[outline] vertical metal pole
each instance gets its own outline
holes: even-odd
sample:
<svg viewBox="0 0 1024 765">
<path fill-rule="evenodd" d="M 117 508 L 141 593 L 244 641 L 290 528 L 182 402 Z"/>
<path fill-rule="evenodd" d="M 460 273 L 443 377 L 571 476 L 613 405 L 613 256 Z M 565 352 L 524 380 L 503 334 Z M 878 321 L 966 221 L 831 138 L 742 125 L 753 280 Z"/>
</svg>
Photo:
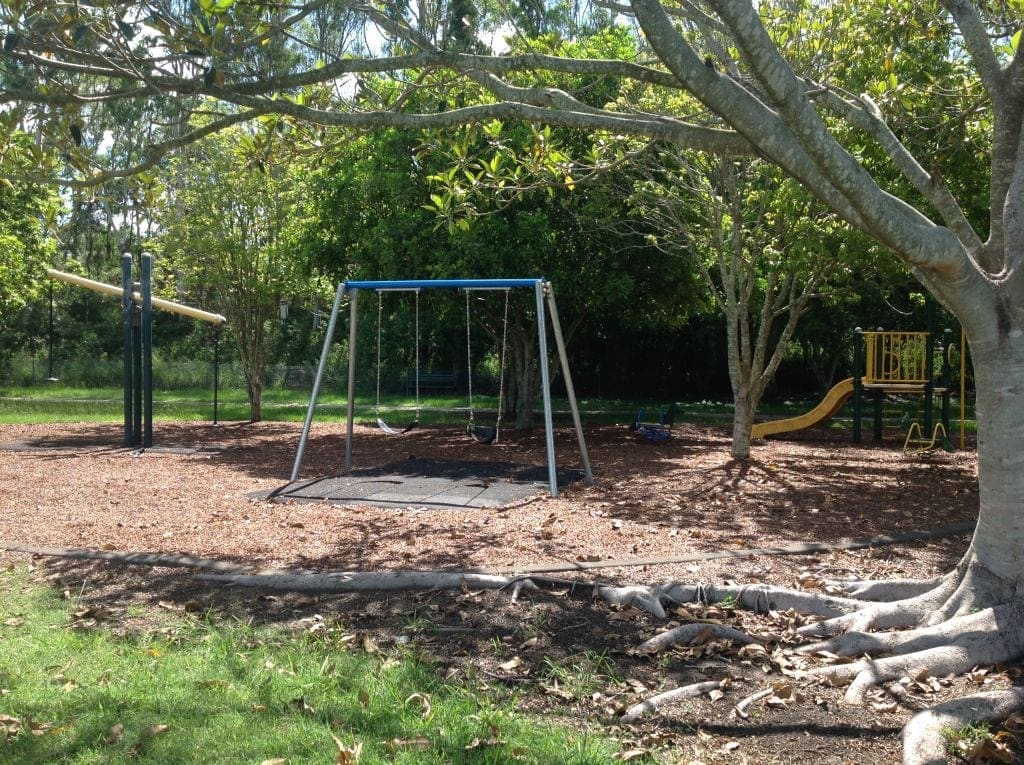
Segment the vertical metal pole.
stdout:
<svg viewBox="0 0 1024 765">
<path fill-rule="evenodd" d="M 53 374 L 53 350 L 54 328 L 54 308 L 53 285 L 53 280 L 49 279 L 49 313 L 48 336 L 48 375 L 47 382 L 54 383 L 56 379 Z"/>
<path fill-rule="evenodd" d="M 133 308 L 132 291 L 133 287 L 132 276 L 132 258 L 130 253 L 123 253 L 122 258 L 122 313 L 123 335 L 123 356 L 124 424 L 123 445 L 129 447 L 133 445 L 132 428 L 133 395 L 132 354 L 132 330 Z"/>
<path fill-rule="evenodd" d="M 219 392 L 219 367 L 220 363 L 219 356 L 219 348 L 221 328 L 219 324 L 215 324 L 213 328 L 214 337 L 213 370 L 214 375 L 213 382 L 213 426 L 219 425 L 218 416 Z"/>
<path fill-rule="evenodd" d="M 881 441 L 883 437 L 883 401 L 884 391 L 876 388 L 873 392 L 874 416 L 874 424 L 873 437 L 874 441 Z"/>
<path fill-rule="evenodd" d="M 142 401 L 143 397 L 142 384 L 142 372 L 143 368 L 142 353 L 141 307 L 137 305 L 132 305 L 132 340 L 133 392 L 133 413 L 132 446 L 142 446 Z M 133 286 L 133 292 L 141 289 L 141 285 L 136 282 Z"/>
<path fill-rule="evenodd" d="M 584 473 L 585 484 L 589 486 L 593 484 L 593 477 L 574 388 L 569 368 L 565 344 L 553 291 L 552 285 L 549 281 L 546 285 L 548 307 L 565 385 L 576 432 Z"/>
<path fill-rule="evenodd" d="M 929 333 L 926 338 L 925 357 L 924 413 L 923 437 L 927 439 L 931 437 L 933 431 L 934 409 L 934 349 L 933 334 Z"/>
<path fill-rule="evenodd" d="M 557 471 L 555 455 L 553 432 L 553 423 L 546 332 L 544 297 L 544 280 L 538 280 L 535 285 L 536 313 L 538 329 L 538 348 L 542 380 L 542 392 L 543 396 L 550 493 L 552 497 L 558 497 Z"/>
<path fill-rule="evenodd" d="M 952 347 L 952 330 L 947 328 L 943 331 L 942 352 L 942 360 L 941 383 L 943 390 L 941 397 L 941 421 L 946 432 L 948 441 L 951 389 L 951 376 L 949 355 Z"/>
<path fill-rule="evenodd" d="M 875 335 L 874 350 L 874 367 L 875 373 L 873 382 L 879 379 L 886 380 L 889 376 L 885 370 L 883 349 L 885 345 L 885 336 L 882 328 L 878 327 Z M 883 434 L 883 401 L 884 391 L 880 389 L 873 389 L 874 411 L 873 437 L 874 441 L 881 441 Z"/>
<path fill-rule="evenodd" d="M 290 478 L 291 483 L 297 480 L 301 466 L 325 370 L 334 333 L 341 300 L 344 290 L 344 283 L 339 283 L 336 293 L 327 328 L 322 351 L 316 374 L 309 404 L 300 438 L 299 444 Z"/>
<path fill-rule="evenodd" d="M 853 429 L 852 439 L 854 443 L 862 443 L 863 390 L 864 361 L 862 361 L 862 353 L 865 353 L 863 331 L 859 326 L 854 329 L 854 357 L 853 362 L 854 370 Z"/>
<path fill-rule="evenodd" d="M 141 293 L 142 297 L 141 318 L 142 377 L 143 411 L 143 433 L 142 446 L 147 448 L 153 446 L 153 381 L 152 336 L 153 313 L 152 306 L 152 255 L 143 252 L 141 262 Z"/>
<path fill-rule="evenodd" d="M 960 449 L 964 451 L 966 443 L 965 438 L 966 396 L 966 368 L 967 348 L 965 331 L 961 328 L 960 361 Z"/>
<path fill-rule="evenodd" d="M 355 400 L 355 376 L 357 332 L 357 314 L 358 290 L 352 290 L 350 297 L 350 332 L 348 354 L 348 382 L 347 405 L 347 421 L 345 455 L 345 467 L 347 471 L 352 468 L 353 435 Z"/>
</svg>

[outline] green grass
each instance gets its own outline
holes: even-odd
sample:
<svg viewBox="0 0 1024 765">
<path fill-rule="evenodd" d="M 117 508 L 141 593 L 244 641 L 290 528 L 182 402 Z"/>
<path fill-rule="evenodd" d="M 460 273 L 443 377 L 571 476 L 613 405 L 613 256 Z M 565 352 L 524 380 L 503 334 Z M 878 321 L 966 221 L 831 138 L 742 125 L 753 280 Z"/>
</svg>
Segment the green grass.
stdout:
<svg viewBox="0 0 1024 765">
<path fill-rule="evenodd" d="M 23 424 L 54 422 L 118 422 L 124 417 L 121 388 L 76 388 L 64 386 L 0 387 L 0 423 Z M 206 389 L 156 390 L 154 394 L 154 418 L 164 420 L 211 420 L 213 415 L 212 392 Z M 625 425 L 633 421 L 639 409 L 644 409 L 648 419 L 655 417 L 666 402 L 588 398 L 578 401 L 586 425 Z M 263 416 L 266 421 L 301 422 L 305 414 L 309 393 L 302 390 L 274 388 L 263 392 Z M 420 423 L 427 425 L 460 424 L 465 421 L 467 400 L 464 395 L 435 395 L 421 395 Z M 733 408 L 729 401 L 682 402 L 677 408 L 677 421 L 720 425 L 730 420 Z M 218 419 L 225 421 L 246 421 L 250 416 L 244 390 L 228 389 L 219 393 Z M 416 401 L 410 396 L 385 395 L 383 415 L 387 421 L 402 424 L 413 419 Z M 326 389 L 321 393 L 317 415 L 318 421 L 344 421 L 346 414 L 345 394 Z M 812 408 L 818 400 L 762 403 L 758 414 L 764 417 L 783 417 L 797 415 Z M 361 395 L 356 398 L 357 422 L 372 423 L 376 417 L 374 395 Z M 481 422 L 487 422 L 497 405 L 497 397 L 474 395 L 474 407 Z M 556 425 L 570 424 L 567 400 L 555 399 Z M 895 422 L 900 419 L 907 405 L 893 402 L 887 409 L 887 417 Z M 839 420 L 852 418 L 852 406 L 848 403 L 838 415 Z M 951 408 L 952 426 L 959 415 L 959 404 L 955 400 Z M 969 429 L 973 431 L 973 400 L 968 407 Z M 865 418 L 871 418 L 871 401 L 865 403 Z"/>
<path fill-rule="evenodd" d="M 441 680 L 432 665 L 409 651 L 366 654 L 340 625 L 317 633 L 259 629 L 233 622 L 186 618 L 157 612 L 166 625 L 147 634 L 118 636 L 102 626 L 75 628 L 74 607 L 18 570 L 0 576 L 0 763 L 259 763 L 280 758 L 289 763 L 335 763 L 340 746 L 362 749 L 358 763 L 613 763 L 616 745 L 591 733 L 566 730 L 516 711 L 516 696 L 501 697 Z"/>
</svg>

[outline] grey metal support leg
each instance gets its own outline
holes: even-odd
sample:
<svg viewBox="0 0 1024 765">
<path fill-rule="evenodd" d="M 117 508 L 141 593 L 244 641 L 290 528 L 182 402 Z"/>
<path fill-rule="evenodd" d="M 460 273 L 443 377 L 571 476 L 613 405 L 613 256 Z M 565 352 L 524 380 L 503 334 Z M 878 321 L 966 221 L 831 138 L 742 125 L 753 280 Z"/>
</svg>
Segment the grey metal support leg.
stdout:
<svg viewBox="0 0 1024 765">
<path fill-rule="evenodd" d="M 538 281 L 535 287 L 536 306 L 538 330 L 538 350 L 541 369 L 548 465 L 550 493 L 552 497 L 558 497 L 557 471 L 553 433 L 553 422 L 546 331 L 544 294 L 544 282 Z"/>
<path fill-rule="evenodd" d="M 593 484 L 593 477 L 588 453 L 586 445 L 578 406 L 568 362 L 564 338 L 561 327 L 552 285 L 549 281 L 546 286 L 548 306 L 562 372 L 575 428 L 584 472 L 584 483 L 589 486 Z"/>
<path fill-rule="evenodd" d="M 355 402 L 355 386 L 356 376 L 355 372 L 357 337 L 357 317 L 358 289 L 350 292 L 350 328 L 348 370 L 347 421 L 345 456 L 345 469 L 352 469 L 352 463 L 354 418 Z"/>
<path fill-rule="evenodd" d="M 344 283 L 339 283 L 335 297 L 327 328 L 320 360 L 315 378 L 312 392 L 304 423 L 296 456 L 290 478 L 291 483 L 297 480 L 308 438 L 332 342 L 341 300 L 344 290 Z"/>
</svg>

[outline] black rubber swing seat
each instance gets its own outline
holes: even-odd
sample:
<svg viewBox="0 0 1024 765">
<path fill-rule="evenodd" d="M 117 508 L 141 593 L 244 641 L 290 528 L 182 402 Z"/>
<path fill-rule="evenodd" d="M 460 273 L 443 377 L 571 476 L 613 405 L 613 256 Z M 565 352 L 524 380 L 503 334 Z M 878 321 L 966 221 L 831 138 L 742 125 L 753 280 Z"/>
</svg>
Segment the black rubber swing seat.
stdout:
<svg viewBox="0 0 1024 765">
<path fill-rule="evenodd" d="M 497 439 L 498 433 L 498 429 L 494 427 L 483 426 L 472 423 L 467 424 L 467 433 L 477 442 L 484 445 L 490 445 Z"/>
<path fill-rule="evenodd" d="M 418 426 L 419 422 L 417 419 L 403 428 L 396 428 L 389 425 L 381 418 L 377 418 L 377 424 L 380 429 L 390 435 L 402 435 L 407 433 Z"/>
</svg>

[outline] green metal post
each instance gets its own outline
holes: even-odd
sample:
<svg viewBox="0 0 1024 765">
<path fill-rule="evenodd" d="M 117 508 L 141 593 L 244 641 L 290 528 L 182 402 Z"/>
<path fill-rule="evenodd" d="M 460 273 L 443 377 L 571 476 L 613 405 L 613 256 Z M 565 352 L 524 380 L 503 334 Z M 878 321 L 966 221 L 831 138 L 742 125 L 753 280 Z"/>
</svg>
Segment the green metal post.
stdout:
<svg viewBox="0 0 1024 765">
<path fill-rule="evenodd" d="M 864 343 L 863 330 L 857 326 L 854 331 L 854 372 L 853 421 L 853 443 L 862 443 L 863 388 L 863 381 L 864 367 L 862 356 L 864 352 Z"/>
<path fill-rule="evenodd" d="M 952 345 L 952 329 L 946 328 L 943 333 L 941 382 L 943 390 L 941 398 L 941 421 L 945 429 L 948 437 L 949 429 L 949 418 L 950 408 L 951 386 L 952 377 L 951 373 L 949 357 Z"/>
<path fill-rule="evenodd" d="M 220 362 L 219 354 L 220 332 L 220 324 L 215 324 L 213 328 L 214 336 L 213 367 L 213 425 L 218 425 L 219 370 Z"/>
<path fill-rule="evenodd" d="M 926 439 L 932 436 L 934 416 L 933 407 L 934 390 L 935 386 L 934 379 L 934 348 L 933 337 L 930 332 L 926 340 L 926 344 L 924 400 L 924 417 L 922 437 Z"/>
<path fill-rule="evenodd" d="M 143 389 L 142 380 L 143 374 L 142 351 L 141 307 L 133 302 L 132 307 L 132 364 L 133 392 L 132 423 L 132 446 L 137 447 L 142 446 L 142 413 Z M 139 291 L 142 286 L 138 283 L 133 283 L 132 292 Z"/>
<path fill-rule="evenodd" d="M 132 278 L 132 259 L 130 253 L 123 253 L 122 258 L 122 312 L 123 334 L 123 356 L 124 424 L 123 445 L 129 447 L 133 445 L 133 423 L 132 419 L 133 405 L 132 326 L 134 312 L 132 296 L 133 287 Z"/>
<path fill-rule="evenodd" d="M 152 300 L 152 255 L 144 252 L 141 261 L 141 295 L 142 299 L 141 314 L 141 361 L 142 365 L 141 384 L 143 400 L 143 423 L 142 446 L 146 448 L 153 446 L 153 375 L 152 342 L 153 313 Z"/>
<path fill-rule="evenodd" d="M 884 392 L 878 388 L 872 390 L 874 410 L 873 437 L 874 441 L 881 441 L 883 434 L 883 404 Z M 878 376 L 885 377 L 883 362 L 884 358 L 882 337 L 880 333 L 876 338 L 875 349 L 874 367 Z M 880 327 L 876 329 L 878 333 L 885 331 Z"/>
</svg>

